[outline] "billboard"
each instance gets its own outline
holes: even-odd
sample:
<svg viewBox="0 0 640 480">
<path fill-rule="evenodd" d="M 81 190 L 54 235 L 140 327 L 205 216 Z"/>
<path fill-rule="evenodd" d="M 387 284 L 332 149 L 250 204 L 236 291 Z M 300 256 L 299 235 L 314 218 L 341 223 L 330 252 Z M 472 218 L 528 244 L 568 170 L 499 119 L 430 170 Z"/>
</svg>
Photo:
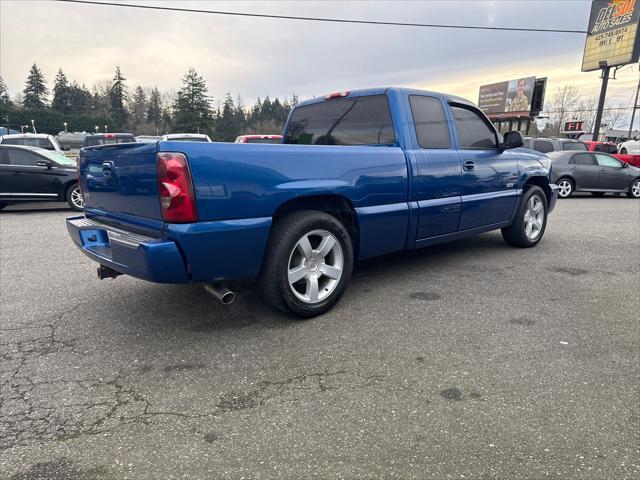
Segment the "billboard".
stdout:
<svg viewBox="0 0 640 480">
<path fill-rule="evenodd" d="M 639 33 L 640 15 L 640 0 L 593 0 L 588 27 L 588 33 L 585 44 L 582 67 L 583 72 L 591 71 L 599 69 L 603 66 L 618 66 L 638 62 L 640 51 L 640 37 Z"/>
<path fill-rule="evenodd" d="M 531 102 L 533 95 L 535 81 L 535 77 L 528 77 L 481 86 L 479 95 L 478 106 L 483 112 L 489 116 L 495 116 L 514 117 L 529 116 L 531 109 Z"/>
</svg>

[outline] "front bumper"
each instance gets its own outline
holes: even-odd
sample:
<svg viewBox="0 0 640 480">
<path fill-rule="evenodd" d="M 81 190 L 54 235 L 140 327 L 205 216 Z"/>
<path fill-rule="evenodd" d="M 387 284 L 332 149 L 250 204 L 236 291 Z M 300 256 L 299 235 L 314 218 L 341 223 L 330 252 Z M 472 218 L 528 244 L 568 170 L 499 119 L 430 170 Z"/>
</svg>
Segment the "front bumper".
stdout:
<svg viewBox="0 0 640 480">
<path fill-rule="evenodd" d="M 555 207 L 558 197 L 559 192 L 559 188 L 556 184 L 552 183 L 553 184 L 550 184 L 551 191 L 551 195 L 549 199 L 548 206 L 548 213 L 551 213 Z"/>
<path fill-rule="evenodd" d="M 127 275 L 157 283 L 187 283 L 189 279 L 186 265 L 175 242 L 150 237 L 119 229 L 88 219 L 83 216 L 69 217 L 66 222 L 68 231 L 75 244 L 88 256 L 100 264 Z"/>
</svg>

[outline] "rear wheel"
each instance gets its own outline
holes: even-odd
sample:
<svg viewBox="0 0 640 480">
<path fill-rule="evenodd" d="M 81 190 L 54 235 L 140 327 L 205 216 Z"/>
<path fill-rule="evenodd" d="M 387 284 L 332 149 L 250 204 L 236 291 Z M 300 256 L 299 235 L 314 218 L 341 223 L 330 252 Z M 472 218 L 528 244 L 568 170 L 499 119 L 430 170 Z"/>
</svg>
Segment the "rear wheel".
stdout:
<svg viewBox="0 0 640 480">
<path fill-rule="evenodd" d="M 306 318 L 317 316 L 331 309 L 338 301 L 345 291 L 353 269 L 353 248 L 351 238 L 342 223 L 332 216 L 318 211 L 300 211 L 288 215 L 277 222 L 273 227 L 259 282 L 265 300 L 277 309 Z"/>
<path fill-rule="evenodd" d="M 638 178 L 633 181 L 630 186 L 627 194 L 629 197 L 636 198 L 640 198 L 640 178 Z"/>
<path fill-rule="evenodd" d="M 508 227 L 502 229 L 502 234 L 504 239 L 509 245 L 526 248 L 535 246 L 541 239 L 545 231 L 547 218 L 547 202 L 545 194 L 540 187 L 535 186 L 531 186 L 522 196 L 514 222 Z"/>
<path fill-rule="evenodd" d="M 596 197 L 603 197 L 605 194 L 605 192 L 591 192 L 592 195 Z"/>
<path fill-rule="evenodd" d="M 72 209 L 76 211 L 83 211 L 84 204 L 81 191 L 79 186 L 76 182 L 68 188 L 66 195 L 66 200 Z"/>
<path fill-rule="evenodd" d="M 568 178 L 561 178 L 557 183 L 558 188 L 559 186 L 558 195 L 562 198 L 566 198 L 570 196 L 574 191 L 574 185 L 572 181 Z"/>
<path fill-rule="evenodd" d="M 626 149 L 627 148 L 623 148 L 620 150 L 620 154 L 626 154 L 628 153 Z"/>
</svg>

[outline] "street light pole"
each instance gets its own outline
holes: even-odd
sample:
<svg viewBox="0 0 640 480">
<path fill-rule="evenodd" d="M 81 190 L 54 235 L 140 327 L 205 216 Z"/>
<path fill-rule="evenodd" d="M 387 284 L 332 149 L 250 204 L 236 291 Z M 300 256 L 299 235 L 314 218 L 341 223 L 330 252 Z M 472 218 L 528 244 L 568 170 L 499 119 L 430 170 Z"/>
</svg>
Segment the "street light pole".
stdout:
<svg viewBox="0 0 640 480">
<path fill-rule="evenodd" d="M 107 132 L 108 125 L 104 125 L 104 133 L 108 133 Z"/>
<path fill-rule="evenodd" d="M 602 118 L 606 94 L 607 87 L 609 78 L 610 68 L 606 62 L 599 62 L 602 69 L 602 82 L 600 94 L 594 126 L 594 130 L 592 138 L 592 141 L 599 141 L 600 126 Z"/>
<path fill-rule="evenodd" d="M 638 99 L 640 91 L 640 75 L 639 77 L 638 86 L 637 86 L 635 98 L 633 106 L 631 120 L 630 122 L 628 134 L 628 138 L 631 139 L 636 110 L 639 106 L 638 105 Z"/>
<path fill-rule="evenodd" d="M 33 119 L 31 119 L 32 131 L 37 134 L 37 131 L 35 127 L 35 124 Z"/>
<path fill-rule="evenodd" d="M 99 128 L 98 128 L 97 124 L 94 128 L 95 129 L 95 133 L 98 133 Z"/>
<path fill-rule="evenodd" d="M 64 130 L 66 134 L 67 132 L 67 122 L 64 122 Z"/>
</svg>

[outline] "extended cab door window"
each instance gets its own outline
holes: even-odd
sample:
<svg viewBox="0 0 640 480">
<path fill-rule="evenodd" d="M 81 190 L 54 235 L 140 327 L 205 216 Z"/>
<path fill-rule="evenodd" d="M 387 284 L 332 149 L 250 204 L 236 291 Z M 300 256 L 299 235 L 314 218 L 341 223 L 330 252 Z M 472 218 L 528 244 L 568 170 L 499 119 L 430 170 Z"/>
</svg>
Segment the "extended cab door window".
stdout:
<svg viewBox="0 0 640 480">
<path fill-rule="evenodd" d="M 373 95 L 359 97 L 335 99 L 295 108 L 287 127 L 283 143 L 288 144 L 329 145 L 369 145 L 392 144 L 396 142 L 388 100 L 386 95 Z"/>
<path fill-rule="evenodd" d="M 423 96 L 419 95 L 410 95 L 409 100 L 415 127 L 416 135 L 419 146 L 424 149 L 447 149 L 451 147 L 450 133 L 443 106 L 440 100 L 434 97 Z"/>
<path fill-rule="evenodd" d="M 492 149 L 497 148 L 497 137 L 494 129 L 489 125 L 487 120 L 480 114 L 470 107 L 453 104 L 451 107 L 457 131 L 460 149 Z"/>
<path fill-rule="evenodd" d="M 533 149 L 537 151 L 542 153 L 546 153 L 553 152 L 554 150 L 553 144 L 551 141 L 545 140 L 535 140 Z"/>
</svg>

